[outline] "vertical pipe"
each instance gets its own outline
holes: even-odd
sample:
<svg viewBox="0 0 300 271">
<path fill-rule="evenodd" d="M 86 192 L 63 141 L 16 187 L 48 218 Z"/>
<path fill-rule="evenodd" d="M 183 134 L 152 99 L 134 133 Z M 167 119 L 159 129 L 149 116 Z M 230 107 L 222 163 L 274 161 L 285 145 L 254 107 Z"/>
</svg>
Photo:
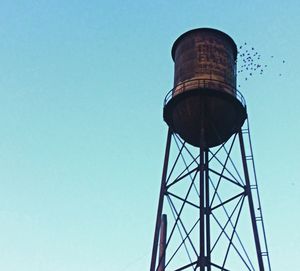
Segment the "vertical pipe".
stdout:
<svg viewBox="0 0 300 271">
<path fill-rule="evenodd" d="M 205 201 L 206 225 L 206 262 L 207 270 L 210 271 L 211 271 L 211 264 L 210 245 L 210 204 L 209 185 L 209 163 L 208 150 L 205 150 Z"/>
<path fill-rule="evenodd" d="M 205 219 L 204 192 L 204 186 L 205 182 L 204 177 L 204 172 L 205 168 L 204 161 L 204 152 L 203 148 L 200 148 L 200 178 L 199 182 L 200 192 L 200 271 L 205 271 L 205 231 L 204 233 L 205 227 Z"/>
<path fill-rule="evenodd" d="M 150 271 L 155 271 L 156 260 L 157 254 L 159 235 L 159 232 L 161 224 L 162 211 L 163 207 L 163 202 L 165 191 L 167 172 L 169 157 L 171 142 L 172 133 L 170 128 L 169 127 L 168 133 L 166 147 L 165 152 L 164 163 L 161 182 L 160 192 L 158 206 L 156 219 L 156 223 L 154 237 L 151 260 Z"/>
<path fill-rule="evenodd" d="M 165 265 L 166 249 L 166 245 L 167 227 L 167 216 L 168 215 L 164 214 L 162 216 L 160 232 L 160 236 L 159 251 L 159 264 L 158 271 L 165 271 Z"/>
<path fill-rule="evenodd" d="M 248 197 L 248 200 L 251 218 L 252 225 L 254 236 L 254 240 L 255 242 L 258 261 L 260 271 L 264 271 L 263 258 L 262 260 L 261 248 L 260 244 L 258 230 L 255 215 L 254 205 L 250 186 L 250 181 L 245 152 L 245 147 L 243 137 L 241 130 L 239 132 L 239 137 L 240 147 L 243 165 L 245 179 L 246 187 L 246 193 Z"/>
</svg>

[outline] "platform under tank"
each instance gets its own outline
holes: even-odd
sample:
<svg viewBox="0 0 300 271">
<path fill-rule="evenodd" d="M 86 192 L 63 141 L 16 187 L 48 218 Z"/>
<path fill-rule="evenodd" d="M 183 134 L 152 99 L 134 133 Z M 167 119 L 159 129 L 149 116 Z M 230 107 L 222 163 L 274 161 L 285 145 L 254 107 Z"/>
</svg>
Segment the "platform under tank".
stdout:
<svg viewBox="0 0 300 271">
<path fill-rule="evenodd" d="M 178 38 L 173 45 L 172 50 L 172 57 L 175 64 L 174 87 L 166 97 L 164 109 L 164 119 L 172 130 L 188 143 L 205 149 L 219 145 L 225 142 L 235 133 L 241 128 L 246 118 L 246 106 L 243 97 L 236 89 L 236 70 L 237 48 L 235 42 L 226 34 L 216 29 L 204 28 L 198 28 L 185 33 Z"/>
</svg>

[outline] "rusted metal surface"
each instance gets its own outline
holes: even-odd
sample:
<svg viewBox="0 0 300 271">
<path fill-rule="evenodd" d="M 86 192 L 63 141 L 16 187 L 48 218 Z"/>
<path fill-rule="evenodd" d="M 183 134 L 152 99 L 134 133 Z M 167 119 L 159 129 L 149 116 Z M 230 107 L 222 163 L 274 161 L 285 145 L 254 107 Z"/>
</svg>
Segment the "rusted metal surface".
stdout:
<svg viewBox="0 0 300 271">
<path fill-rule="evenodd" d="M 171 92 L 167 94 L 166 101 L 164 108 L 164 119 L 174 132 L 178 133 L 185 141 L 192 145 L 206 149 L 223 143 L 241 128 L 246 118 L 246 106 L 243 97 L 236 89 L 236 62 L 237 50 L 234 41 L 226 34 L 218 30 L 205 28 L 200 28 L 185 33 L 178 38 L 175 42 L 172 49 L 172 56 L 175 63 L 174 86 Z"/>
<path fill-rule="evenodd" d="M 183 93 L 172 98 L 164 107 L 164 119 L 171 128 L 183 139 L 190 144 L 204 149 L 216 146 L 226 141 L 236 132 L 240 129 L 246 117 L 246 109 L 236 98 L 231 95 L 208 89 L 197 89 L 184 92 Z"/>
<path fill-rule="evenodd" d="M 175 42 L 172 49 L 172 56 L 175 64 L 174 87 L 184 82 L 196 79 L 211 79 L 210 88 L 228 92 L 233 94 L 236 87 L 236 67 L 237 47 L 233 40 L 226 34 L 214 29 L 202 28 L 189 31 L 180 36 Z M 195 88 L 193 84 L 185 89 L 186 91 Z M 176 95 L 177 89 L 176 87 L 173 95 Z M 216 83 L 221 81 L 221 84 Z"/>
</svg>

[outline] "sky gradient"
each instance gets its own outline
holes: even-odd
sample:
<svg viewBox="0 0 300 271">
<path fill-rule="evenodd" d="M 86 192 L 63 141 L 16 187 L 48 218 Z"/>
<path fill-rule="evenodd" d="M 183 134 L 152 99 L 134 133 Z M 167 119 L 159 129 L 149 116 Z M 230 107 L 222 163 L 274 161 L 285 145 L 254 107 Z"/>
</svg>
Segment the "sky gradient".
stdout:
<svg viewBox="0 0 300 271">
<path fill-rule="evenodd" d="M 149 269 L 156 211 L 167 129 L 162 117 L 163 98 L 173 84 L 173 64 L 170 51 L 174 40 L 185 31 L 200 27 L 216 28 L 229 34 L 239 46 L 245 42 L 256 47 L 269 67 L 262 76 L 256 76 L 246 81 L 238 79 L 247 102 L 257 171 L 272 266 L 272 270 L 300 270 L 299 224 L 300 189 L 299 182 L 300 87 L 299 66 L 300 22 L 298 1 L 222 1 L 125 1 L 114 0 L 106 1 L 11 1 L 3 0 L 0 4 L 0 253 L 0 270 L 11 271 L 107 271 L 139 271 Z"/>
</svg>

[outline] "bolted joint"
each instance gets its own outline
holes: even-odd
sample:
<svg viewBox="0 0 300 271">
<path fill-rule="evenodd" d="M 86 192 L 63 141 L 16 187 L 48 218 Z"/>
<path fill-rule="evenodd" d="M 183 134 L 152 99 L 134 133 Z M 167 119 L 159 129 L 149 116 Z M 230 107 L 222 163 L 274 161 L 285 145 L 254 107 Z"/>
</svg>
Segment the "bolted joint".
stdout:
<svg viewBox="0 0 300 271">
<path fill-rule="evenodd" d="M 210 258 L 207 256 L 204 257 L 205 266 L 209 266 L 210 264 Z"/>
<path fill-rule="evenodd" d="M 167 187 L 165 183 L 162 188 L 162 193 L 166 196 L 168 193 Z"/>
<path fill-rule="evenodd" d="M 250 189 L 251 191 L 250 186 L 246 185 L 245 185 L 244 186 L 244 193 L 247 197 L 250 193 Z"/>
<path fill-rule="evenodd" d="M 211 262 L 210 263 L 210 258 L 208 256 L 204 256 L 203 258 L 199 256 L 198 259 L 196 267 L 201 267 L 210 266 Z"/>
<path fill-rule="evenodd" d="M 201 171 L 205 171 L 207 168 L 205 164 L 200 164 L 199 167 L 200 172 Z"/>
<path fill-rule="evenodd" d="M 206 215 L 210 215 L 211 213 L 211 207 L 206 207 L 204 208 L 204 212 Z"/>
</svg>

